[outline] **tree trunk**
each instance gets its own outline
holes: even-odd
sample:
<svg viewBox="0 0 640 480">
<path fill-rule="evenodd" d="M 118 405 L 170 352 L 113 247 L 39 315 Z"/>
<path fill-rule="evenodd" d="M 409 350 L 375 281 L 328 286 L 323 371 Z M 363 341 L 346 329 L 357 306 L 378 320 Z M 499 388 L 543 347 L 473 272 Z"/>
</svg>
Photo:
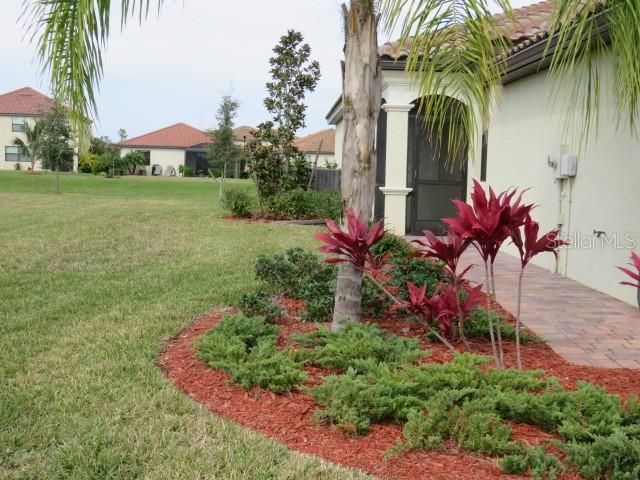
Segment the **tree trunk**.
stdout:
<svg viewBox="0 0 640 480">
<path fill-rule="evenodd" d="M 224 162 L 223 165 L 221 177 L 221 186 L 219 194 L 219 198 L 222 200 L 224 196 L 224 184 L 226 173 L 226 162 Z"/>
<path fill-rule="evenodd" d="M 343 86 L 344 132 L 341 184 L 343 219 L 349 209 L 356 211 L 362 221 L 368 221 L 371 217 L 374 199 L 376 166 L 375 135 L 381 100 L 381 80 L 377 41 L 377 28 L 378 18 L 375 11 L 374 2 L 370 0 L 351 0 L 349 8 L 343 5 L 343 11 L 345 23 L 345 69 Z M 339 329 L 344 321 L 355 322 L 360 320 L 363 273 L 347 262 L 339 265 L 332 329 Z"/>
<path fill-rule="evenodd" d="M 58 163 L 56 166 L 56 193 L 59 194 L 60 194 L 60 190 L 59 175 L 59 171 L 60 167 L 59 162 Z"/>
</svg>

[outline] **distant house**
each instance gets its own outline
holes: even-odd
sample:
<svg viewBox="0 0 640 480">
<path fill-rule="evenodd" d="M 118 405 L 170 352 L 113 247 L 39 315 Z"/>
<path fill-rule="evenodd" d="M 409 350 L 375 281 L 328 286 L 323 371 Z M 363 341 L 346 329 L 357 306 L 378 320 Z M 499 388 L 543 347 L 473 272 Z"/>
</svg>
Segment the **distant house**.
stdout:
<svg viewBox="0 0 640 480">
<path fill-rule="evenodd" d="M 180 166 L 190 166 L 194 172 L 207 171 L 208 163 L 205 157 L 206 146 L 212 142 L 210 136 L 201 130 L 184 123 L 178 123 L 173 125 L 132 138 L 126 140 L 120 143 L 122 156 L 131 151 L 138 151 L 144 154 L 148 174 L 170 175 L 172 171 L 177 173 Z"/>
<path fill-rule="evenodd" d="M 26 142 L 25 131 L 27 124 L 33 126 L 37 118 L 52 108 L 53 104 L 52 99 L 29 87 L 26 87 L 0 95 L 0 150 L 3 156 L 0 162 L 0 170 L 11 170 L 16 169 L 16 163 L 23 169 L 30 167 L 31 159 L 24 153 L 20 147 L 14 145 L 15 139 L 19 138 Z M 41 165 L 38 161 L 34 167 L 41 170 Z"/>
<path fill-rule="evenodd" d="M 295 144 L 300 151 L 305 154 L 306 159 L 313 165 L 318 157 L 317 167 L 323 167 L 337 165 L 335 153 L 336 133 L 336 129 L 327 129 L 304 136 L 296 139 Z"/>
<path fill-rule="evenodd" d="M 169 175 L 173 171 L 178 172 L 180 165 L 188 166 L 195 172 L 206 172 L 209 168 L 209 164 L 206 158 L 207 145 L 212 143 L 211 136 L 204 131 L 183 123 L 173 125 L 125 140 L 119 144 L 122 156 L 132 151 L 138 151 L 144 154 L 146 160 L 147 174 Z M 254 139 L 253 134 L 254 128 L 246 126 L 241 126 L 234 129 L 235 144 L 244 150 L 247 144 Z M 153 166 L 157 166 L 154 172 Z"/>
</svg>

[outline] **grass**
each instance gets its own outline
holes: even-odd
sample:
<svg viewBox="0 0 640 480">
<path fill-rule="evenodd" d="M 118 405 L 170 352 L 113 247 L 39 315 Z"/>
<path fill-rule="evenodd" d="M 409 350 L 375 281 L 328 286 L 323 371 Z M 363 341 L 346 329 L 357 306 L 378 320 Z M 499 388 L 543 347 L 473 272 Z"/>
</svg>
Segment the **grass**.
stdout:
<svg viewBox="0 0 640 480">
<path fill-rule="evenodd" d="M 105 179 L 100 177 L 65 175 L 61 177 L 62 195 L 56 195 L 53 175 L 30 176 L 22 172 L 0 172 L 0 412 L 0 478 L 144 479 L 268 479 L 365 478 L 360 474 L 290 450 L 266 438 L 219 418 L 181 394 L 163 375 L 156 364 L 163 342 L 204 311 L 235 301 L 253 284 L 253 263 L 258 254 L 295 246 L 314 247 L 309 227 L 231 222 L 221 219 L 217 184 L 210 179 L 136 178 Z"/>
</svg>

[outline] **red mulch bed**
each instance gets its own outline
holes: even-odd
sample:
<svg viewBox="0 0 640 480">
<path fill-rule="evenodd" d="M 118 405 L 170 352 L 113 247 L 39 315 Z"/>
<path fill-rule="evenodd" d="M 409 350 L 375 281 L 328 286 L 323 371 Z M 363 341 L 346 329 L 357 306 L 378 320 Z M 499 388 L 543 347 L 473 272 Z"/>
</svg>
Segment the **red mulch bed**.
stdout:
<svg viewBox="0 0 640 480">
<path fill-rule="evenodd" d="M 501 473 L 495 459 L 472 454 L 449 442 L 442 452 L 409 451 L 396 456 L 389 456 L 389 450 L 402 440 L 402 426 L 391 424 L 373 425 L 366 436 L 351 437 L 331 426 L 319 425 L 314 419 L 314 412 L 318 407 L 309 395 L 297 391 L 279 395 L 256 388 L 246 391 L 239 386 L 228 383 L 228 375 L 211 368 L 196 358 L 192 342 L 223 319 L 224 311 L 216 311 L 198 320 L 168 342 L 159 362 L 167 376 L 185 393 L 217 414 L 283 443 L 292 449 L 318 456 L 333 462 L 384 478 L 449 480 L 460 479 L 521 478 Z M 602 386 L 612 393 L 620 394 L 625 397 L 632 393 L 640 394 L 640 370 L 596 368 L 569 364 L 543 343 L 523 345 L 523 360 L 527 368 L 545 370 L 548 375 L 557 376 L 565 387 L 574 389 L 578 380 L 585 380 Z M 309 332 L 319 325 L 300 322 L 301 302 L 284 301 L 283 305 L 290 314 L 282 321 L 279 344 L 283 346 L 287 344 L 286 337 L 294 332 Z M 555 437 L 529 425 L 513 424 L 515 439 L 535 445 L 544 444 Z M 393 319 L 376 323 L 400 335 L 424 335 L 424 327 L 400 319 Z M 431 351 L 428 362 L 445 362 L 451 359 L 451 352 L 439 344 L 424 342 L 425 347 Z M 307 386 L 319 384 L 330 371 L 317 367 L 307 367 Z M 508 366 L 515 366 L 515 349 L 513 343 L 505 342 L 505 358 Z M 490 354 L 490 342 L 472 341 L 472 352 Z M 575 472 L 567 472 L 563 479 L 580 479 Z"/>
</svg>

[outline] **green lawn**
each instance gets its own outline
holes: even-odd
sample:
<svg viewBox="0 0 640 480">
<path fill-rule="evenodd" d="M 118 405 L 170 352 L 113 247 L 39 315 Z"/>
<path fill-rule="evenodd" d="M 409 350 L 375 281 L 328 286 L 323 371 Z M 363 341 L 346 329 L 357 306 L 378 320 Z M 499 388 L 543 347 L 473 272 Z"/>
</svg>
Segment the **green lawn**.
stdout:
<svg viewBox="0 0 640 480">
<path fill-rule="evenodd" d="M 174 479 L 363 478 L 356 473 L 289 451 L 279 444 L 220 419 L 181 394 L 163 375 L 155 364 L 164 341 L 203 312 L 235 300 L 253 281 L 253 263 L 257 254 L 298 245 L 313 247 L 310 227 L 229 222 L 221 219 L 217 184 L 210 179 L 148 178 L 106 178 L 66 175 L 61 177 L 63 195 L 56 195 L 53 175 L 28 176 L 23 172 L 0 172 L 0 423 L 0 478 L 52 479 L 57 478 L 97 479 L 116 478 Z"/>
</svg>

